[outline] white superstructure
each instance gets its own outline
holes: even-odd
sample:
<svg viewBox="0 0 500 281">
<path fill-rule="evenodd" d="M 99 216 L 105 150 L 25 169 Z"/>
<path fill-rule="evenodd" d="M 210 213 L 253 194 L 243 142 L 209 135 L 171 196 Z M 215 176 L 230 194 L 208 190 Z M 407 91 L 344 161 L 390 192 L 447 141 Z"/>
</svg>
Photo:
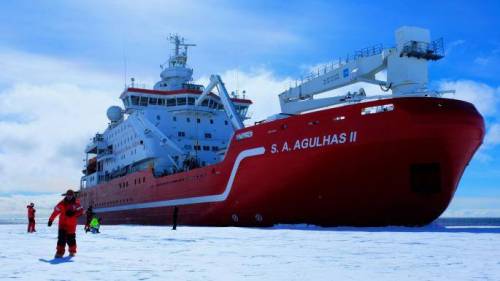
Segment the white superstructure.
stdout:
<svg viewBox="0 0 500 281">
<path fill-rule="evenodd" d="M 106 111 L 110 122 L 104 133 L 97 133 L 85 149 L 87 157 L 81 184 L 82 188 L 87 188 L 129 173 L 151 167 L 156 175 L 170 174 L 212 164 L 221 161 L 234 130 L 242 128 L 251 101 L 229 96 L 225 87 L 218 75 L 212 75 L 210 84 L 206 89 L 201 85 L 192 83 L 193 70 L 186 65 L 188 47 L 194 45 L 185 43 L 183 38 L 176 35 L 169 37 L 174 46 L 173 55 L 169 58 L 167 66 L 162 66 L 161 79 L 152 89 L 137 88 L 133 85 L 126 87 L 120 97 L 123 102 L 124 108 L 113 106 Z M 210 92 L 217 87 L 219 95 Z"/>
</svg>

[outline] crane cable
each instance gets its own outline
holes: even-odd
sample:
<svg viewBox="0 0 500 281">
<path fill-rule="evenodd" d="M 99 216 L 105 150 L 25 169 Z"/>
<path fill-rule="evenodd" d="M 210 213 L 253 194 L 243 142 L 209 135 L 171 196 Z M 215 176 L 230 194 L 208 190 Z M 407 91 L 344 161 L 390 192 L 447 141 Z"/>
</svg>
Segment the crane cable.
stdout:
<svg viewBox="0 0 500 281">
<path fill-rule="evenodd" d="M 382 91 L 387 92 L 392 88 L 392 83 L 393 82 L 389 83 L 389 86 L 385 88 L 384 87 L 382 84 L 379 84 L 380 87 Z"/>
</svg>

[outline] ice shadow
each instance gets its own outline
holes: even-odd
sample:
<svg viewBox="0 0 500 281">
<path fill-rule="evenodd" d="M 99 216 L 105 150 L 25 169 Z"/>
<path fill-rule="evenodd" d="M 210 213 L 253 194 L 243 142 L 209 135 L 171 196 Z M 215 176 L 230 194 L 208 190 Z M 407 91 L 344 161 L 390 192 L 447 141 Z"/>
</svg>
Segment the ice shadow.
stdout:
<svg viewBox="0 0 500 281">
<path fill-rule="evenodd" d="M 73 262 L 74 261 L 70 259 L 73 257 L 68 256 L 67 257 L 59 258 L 55 258 L 51 260 L 41 259 L 39 259 L 39 261 L 55 265 L 57 264 Z"/>
<path fill-rule="evenodd" d="M 500 234 L 500 226 L 494 226 L 482 227 L 478 226 L 448 225 L 445 226 L 436 224 L 432 224 L 422 227 L 406 227 L 398 226 L 376 227 L 352 227 L 348 226 L 328 227 L 324 227 L 313 225 L 307 225 L 301 224 L 299 225 L 278 225 L 268 228 L 261 228 L 259 229 L 278 230 L 319 231 L 342 232 L 405 232 L 424 233 L 428 232 L 439 233 L 472 233 L 479 234 L 483 233 L 490 234 Z"/>
</svg>

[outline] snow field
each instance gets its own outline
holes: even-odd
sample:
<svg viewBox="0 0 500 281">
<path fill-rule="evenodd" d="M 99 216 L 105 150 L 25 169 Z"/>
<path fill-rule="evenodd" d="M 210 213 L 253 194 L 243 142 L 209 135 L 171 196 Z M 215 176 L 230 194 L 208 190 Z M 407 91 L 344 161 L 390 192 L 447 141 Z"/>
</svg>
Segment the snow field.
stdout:
<svg viewBox="0 0 500 281">
<path fill-rule="evenodd" d="M 324 228 L 304 226 L 278 226 L 273 228 L 199 227 L 179 226 L 176 232 L 167 227 L 147 226 L 103 226 L 100 234 L 84 234 L 82 225 L 77 228 L 78 255 L 72 259 L 53 260 L 57 236 L 57 226 L 37 225 L 37 234 L 27 234 L 25 225 L 0 225 L 0 280 L 14 279 L 21 280 L 500 280 L 500 228 L 447 228 L 430 226 L 425 228 Z"/>
</svg>

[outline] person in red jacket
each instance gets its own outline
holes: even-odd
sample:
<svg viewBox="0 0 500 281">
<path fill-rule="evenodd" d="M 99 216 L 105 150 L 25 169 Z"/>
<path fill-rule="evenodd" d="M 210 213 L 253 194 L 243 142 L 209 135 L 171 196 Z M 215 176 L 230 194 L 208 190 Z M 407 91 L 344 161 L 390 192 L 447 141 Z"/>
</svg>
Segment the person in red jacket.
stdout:
<svg viewBox="0 0 500 281">
<path fill-rule="evenodd" d="M 29 203 L 31 204 L 27 205 L 28 219 L 28 225 L 27 232 L 29 233 L 36 232 L 35 227 L 35 213 L 36 211 L 34 207 L 34 203 Z"/>
<path fill-rule="evenodd" d="M 65 246 L 68 245 L 70 256 L 75 256 L 77 248 L 76 241 L 76 234 L 77 218 L 83 214 L 84 210 L 76 196 L 75 192 L 70 189 L 64 195 L 64 199 L 58 203 L 49 219 L 48 224 L 49 228 L 52 224 L 54 219 L 59 215 L 59 221 L 58 238 L 55 258 L 62 258 L 65 252 Z"/>
</svg>

